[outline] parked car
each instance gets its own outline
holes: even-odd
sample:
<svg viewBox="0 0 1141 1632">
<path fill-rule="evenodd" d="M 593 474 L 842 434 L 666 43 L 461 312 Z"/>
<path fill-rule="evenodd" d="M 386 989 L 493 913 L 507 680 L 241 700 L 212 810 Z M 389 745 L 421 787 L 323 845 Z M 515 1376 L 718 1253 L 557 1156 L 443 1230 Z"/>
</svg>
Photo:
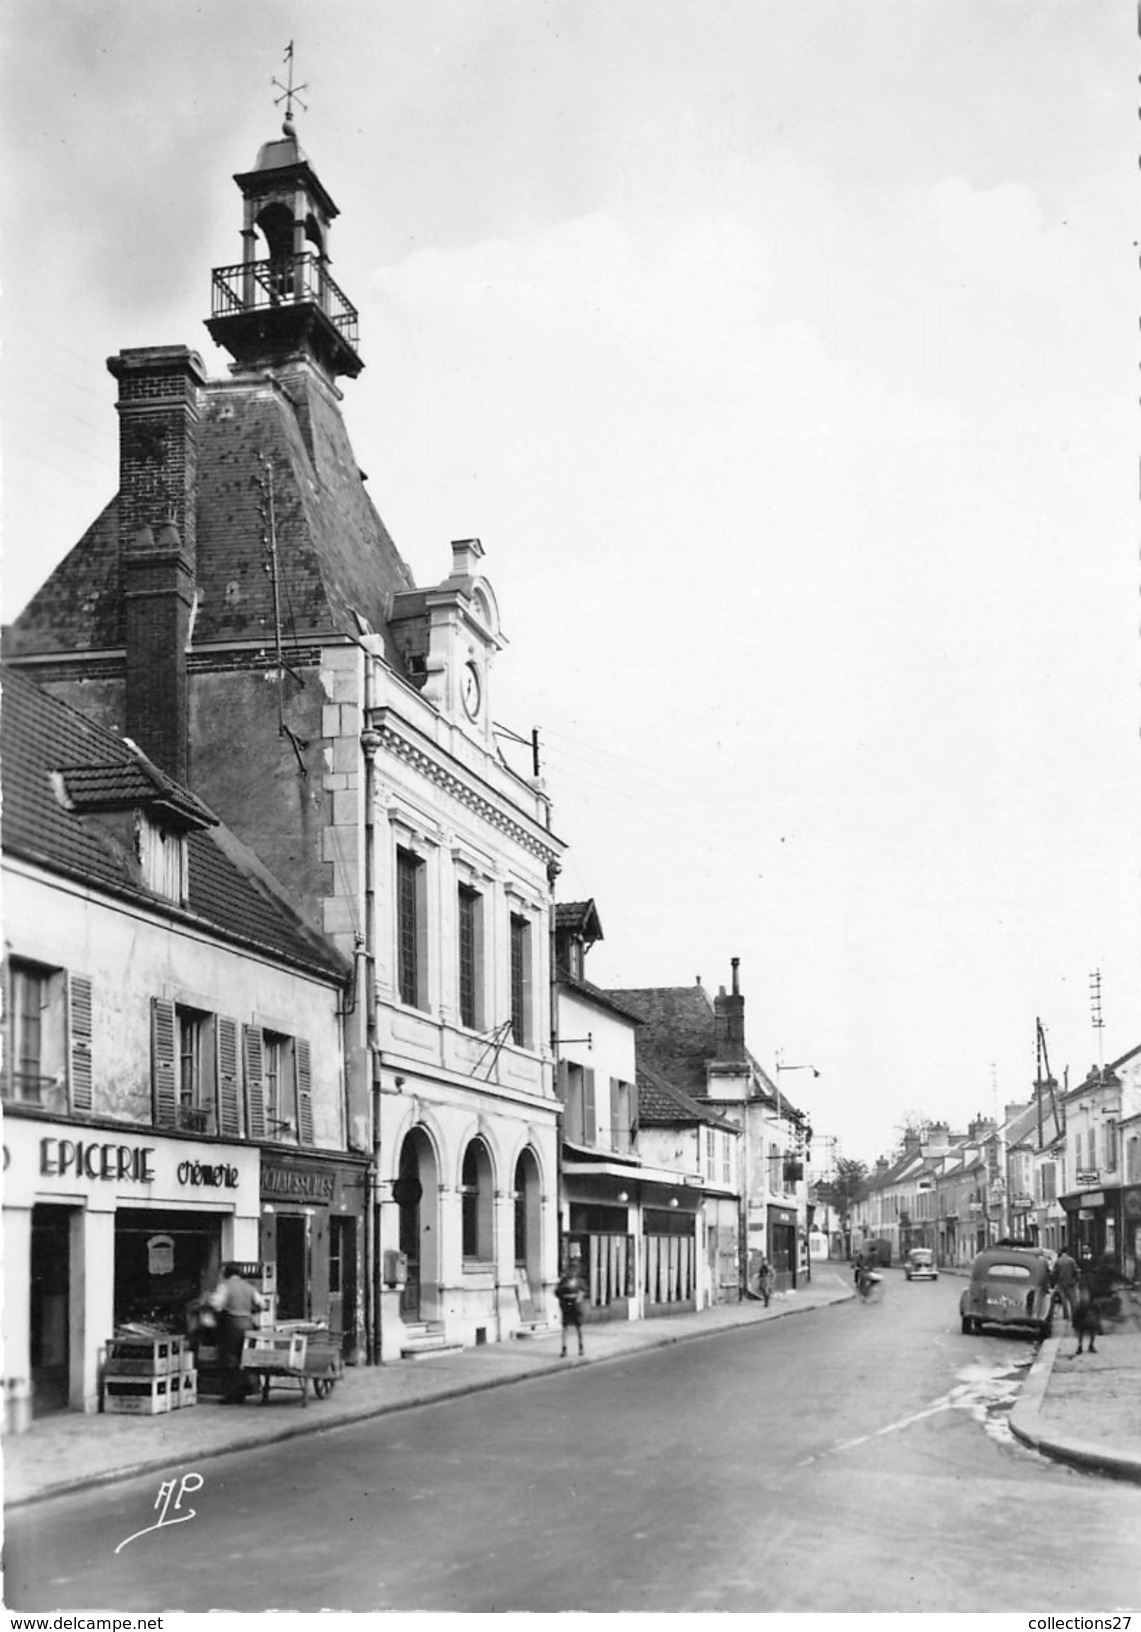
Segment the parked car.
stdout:
<svg viewBox="0 0 1141 1632">
<path fill-rule="evenodd" d="M 914 1248 L 908 1253 L 904 1263 L 905 1278 L 909 1281 L 916 1279 L 938 1280 L 938 1271 L 935 1265 L 933 1251 L 925 1248 Z"/>
<path fill-rule="evenodd" d="M 961 1330 L 968 1335 L 987 1325 L 1006 1325 L 1030 1328 L 1043 1338 L 1050 1334 L 1053 1311 L 1053 1295 L 1050 1283 L 1050 1266 L 1045 1253 L 1032 1248 L 1002 1247 L 996 1246 L 980 1252 L 972 1262 L 970 1283 L 960 1298 Z"/>
</svg>

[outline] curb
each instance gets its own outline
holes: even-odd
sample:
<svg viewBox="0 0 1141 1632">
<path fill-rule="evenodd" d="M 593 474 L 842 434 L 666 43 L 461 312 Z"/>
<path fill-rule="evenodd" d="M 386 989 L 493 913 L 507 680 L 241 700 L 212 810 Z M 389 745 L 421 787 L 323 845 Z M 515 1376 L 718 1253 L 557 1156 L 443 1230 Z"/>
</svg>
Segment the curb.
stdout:
<svg viewBox="0 0 1141 1632">
<path fill-rule="evenodd" d="M 760 1318 L 755 1321 L 740 1321 L 706 1330 L 664 1334 L 633 1349 L 595 1357 L 553 1359 L 519 1375 L 485 1378 L 458 1383 L 422 1397 L 365 1406 L 335 1420 L 267 1425 L 265 1433 L 235 1444 L 195 1450 L 191 1459 L 196 1463 L 263 1448 L 267 1445 L 336 1430 L 358 1423 L 528 1381 L 587 1366 L 605 1365 L 683 1343 L 714 1338 L 767 1322 Z M 171 1457 L 155 1455 L 137 1463 L 86 1475 L 5 1501 L 4 1510 L 10 1512 L 61 1497 L 104 1487 L 172 1467 Z M 769 1313 L 768 1320 L 815 1312 L 852 1299 L 855 1293 L 842 1291 L 826 1303 L 796 1306 Z"/>
<path fill-rule="evenodd" d="M 1039 1425 L 1043 1404 L 1053 1367 L 1063 1339 L 1052 1337 L 1043 1343 L 1009 1418 L 1012 1433 L 1024 1444 L 1046 1457 L 1081 1469 L 1141 1483 L 1141 1464 L 1135 1458 L 1119 1454 L 1106 1445 L 1059 1436 L 1057 1431 L 1043 1432 Z"/>
</svg>

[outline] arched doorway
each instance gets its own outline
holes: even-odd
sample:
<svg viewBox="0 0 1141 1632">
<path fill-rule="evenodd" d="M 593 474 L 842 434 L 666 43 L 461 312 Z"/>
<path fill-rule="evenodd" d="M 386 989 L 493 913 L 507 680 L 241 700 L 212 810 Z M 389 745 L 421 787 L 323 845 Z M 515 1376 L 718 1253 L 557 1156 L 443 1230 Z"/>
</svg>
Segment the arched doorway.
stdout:
<svg viewBox="0 0 1141 1632">
<path fill-rule="evenodd" d="M 514 1215 L 514 1263 L 516 1284 L 521 1317 L 528 1320 L 538 1319 L 542 1311 L 542 1211 L 541 1178 L 536 1156 L 529 1147 L 520 1153 L 515 1166 L 513 1189 Z"/>
<path fill-rule="evenodd" d="M 434 1316 L 438 1298 L 438 1231 L 436 1227 L 436 1206 L 438 1194 L 437 1164 L 434 1148 L 424 1129 L 416 1127 L 407 1134 L 401 1146 L 397 1176 L 393 1186 L 393 1197 L 399 1207 L 399 1249 L 407 1261 L 407 1273 L 400 1299 L 401 1317 L 409 1321 L 416 1321 Z"/>
</svg>

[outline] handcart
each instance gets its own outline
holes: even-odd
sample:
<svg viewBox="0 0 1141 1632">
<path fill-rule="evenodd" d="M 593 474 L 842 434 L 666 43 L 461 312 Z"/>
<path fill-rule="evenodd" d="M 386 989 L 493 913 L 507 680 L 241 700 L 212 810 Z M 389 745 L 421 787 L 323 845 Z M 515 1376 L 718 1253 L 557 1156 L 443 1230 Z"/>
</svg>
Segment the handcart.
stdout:
<svg viewBox="0 0 1141 1632">
<path fill-rule="evenodd" d="M 303 1406 L 307 1406 L 309 1384 L 318 1400 L 329 1397 L 337 1379 L 344 1374 L 338 1339 L 325 1327 L 307 1325 L 299 1328 L 256 1330 L 245 1333 L 241 1365 L 244 1372 L 257 1378 L 263 1404 L 267 1404 L 271 1388 L 276 1384 L 299 1387 Z"/>
</svg>

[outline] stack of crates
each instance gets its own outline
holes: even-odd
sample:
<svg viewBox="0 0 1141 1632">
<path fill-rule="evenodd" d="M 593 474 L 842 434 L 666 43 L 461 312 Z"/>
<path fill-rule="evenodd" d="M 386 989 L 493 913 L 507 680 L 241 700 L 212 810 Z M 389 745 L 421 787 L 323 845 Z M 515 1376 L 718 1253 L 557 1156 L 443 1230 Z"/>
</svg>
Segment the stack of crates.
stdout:
<svg viewBox="0 0 1141 1632">
<path fill-rule="evenodd" d="M 171 1409 L 189 1408 L 197 1405 L 198 1387 L 194 1351 L 188 1341 L 180 1339 L 179 1367 L 177 1371 L 172 1370 L 170 1377 L 170 1389 Z"/>
<path fill-rule="evenodd" d="M 133 1334 L 113 1339 L 107 1346 L 104 1368 L 103 1409 L 108 1414 L 156 1415 L 168 1413 L 176 1400 L 180 1403 L 184 1340 L 167 1334 L 153 1335 Z"/>
</svg>

